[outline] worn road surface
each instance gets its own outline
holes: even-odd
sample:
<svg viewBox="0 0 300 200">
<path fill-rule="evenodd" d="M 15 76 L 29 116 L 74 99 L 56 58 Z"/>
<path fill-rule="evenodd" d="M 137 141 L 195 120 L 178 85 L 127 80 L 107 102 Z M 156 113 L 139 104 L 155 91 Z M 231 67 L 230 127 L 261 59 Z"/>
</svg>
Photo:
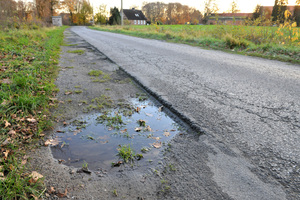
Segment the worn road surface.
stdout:
<svg viewBox="0 0 300 200">
<path fill-rule="evenodd" d="M 216 190 L 225 193 L 220 198 L 229 199 L 300 199 L 300 66 L 282 62 L 226 53 L 221 51 L 205 50 L 197 47 L 154 40 L 144 39 L 111 33 L 91 30 L 85 27 L 74 27 L 70 29 L 95 47 L 127 72 L 169 107 L 179 114 L 193 126 L 203 131 L 204 135 L 199 137 L 198 145 L 183 144 L 181 140 L 175 141 L 183 149 L 181 155 L 174 155 L 173 161 L 177 161 L 183 175 L 171 178 L 179 200 L 181 191 L 185 191 L 189 195 L 181 198 L 208 199 L 218 198 L 209 189 L 204 193 L 198 192 L 198 188 L 205 187 L 204 180 L 210 180 L 209 188 L 220 188 Z M 189 169 L 189 163 L 196 163 L 200 161 L 206 167 L 204 171 L 193 164 Z M 200 143 L 205 144 L 205 148 L 201 147 Z M 205 154 L 206 160 L 202 158 Z"/>
</svg>

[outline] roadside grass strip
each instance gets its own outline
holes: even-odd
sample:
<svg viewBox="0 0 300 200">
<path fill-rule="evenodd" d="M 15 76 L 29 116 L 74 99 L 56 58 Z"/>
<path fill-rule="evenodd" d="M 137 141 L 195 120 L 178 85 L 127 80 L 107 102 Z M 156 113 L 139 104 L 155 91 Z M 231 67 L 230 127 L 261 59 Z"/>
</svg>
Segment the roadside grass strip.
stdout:
<svg viewBox="0 0 300 200">
<path fill-rule="evenodd" d="M 37 172 L 30 171 L 26 164 L 28 159 L 25 151 L 36 147 L 37 141 L 44 137 L 43 131 L 51 128 L 52 124 L 49 108 L 57 102 L 54 97 L 57 90 L 54 82 L 58 72 L 58 60 L 60 53 L 60 45 L 63 44 L 63 33 L 66 27 L 59 28 L 41 28 L 38 30 L 10 30 L 0 32 L 0 142 L 1 146 L 0 159 L 0 199 L 40 199 L 45 189 L 43 183 L 43 176 Z"/>
<path fill-rule="evenodd" d="M 232 53 L 236 53 L 240 54 L 260 57 L 277 60 L 295 63 L 300 63 L 300 28 L 296 27 L 291 23 L 285 23 L 279 27 L 263 26 L 246 26 L 242 25 L 238 26 L 226 25 L 171 25 L 125 26 L 95 26 L 89 28 L 96 30 L 112 32 L 124 34 L 138 37 L 162 40 L 177 43 L 182 43 L 211 49 L 222 50 Z"/>
</svg>

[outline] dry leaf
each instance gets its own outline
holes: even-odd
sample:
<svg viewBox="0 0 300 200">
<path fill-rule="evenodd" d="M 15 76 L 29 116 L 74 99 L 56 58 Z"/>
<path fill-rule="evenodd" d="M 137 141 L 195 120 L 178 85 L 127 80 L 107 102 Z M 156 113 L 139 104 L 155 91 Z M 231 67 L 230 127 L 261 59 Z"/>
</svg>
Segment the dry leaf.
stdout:
<svg viewBox="0 0 300 200">
<path fill-rule="evenodd" d="M 26 120 L 29 122 L 33 123 L 37 122 L 37 120 L 33 118 L 27 118 Z"/>
<path fill-rule="evenodd" d="M 79 130 L 75 130 L 73 133 L 74 137 L 75 136 L 82 131 L 80 130 L 82 129 L 77 129 Z"/>
<path fill-rule="evenodd" d="M 167 137 L 171 136 L 170 135 L 170 132 L 164 132 L 164 134 L 163 135 Z"/>
<path fill-rule="evenodd" d="M 140 132 L 142 129 L 139 127 L 135 128 L 136 133 L 137 132 Z"/>
<path fill-rule="evenodd" d="M 67 122 L 63 122 L 63 125 L 66 126 L 69 124 Z"/>
<path fill-rule="evenodd" d="M 149 125 L 146 127 L 146 131 L 152 132 L 152 130 L 150 126 Z"/>
<path fill-rule="evenodd" d="M 50 145 L 55 146 L 59 144 L 58 138 L 54 138 L 56 139 L 49 139 L 44 143 L 45 145 L 46 146 Z"/>
<path fill-rule="evenodd" d="M 63 142 L 63 145 L 62 143 L 61 148 L 63 148 L 65 144 L 65 142 Z"/>
<path fill-rule="evenodd" d="M 5 127 L 3 128 L 5 128 L 9 126 L 11 126 L 11 125 L 8 121 L 4 120 L 5 124 Z"/>
<path fill-rule="evenodd" d="M 4 156 L 4 160 L 6 160 L 10 151 L 8 150 L 7 150 L 3 152 Z"/>
<path fill-rule="evenodd" d="M 153 114 L 147 113 L 145 113 L 146 116 L 153 117 Z"/>
<path fill-rule="evenodd" d="M 73 93 L 71 92 L 65 92 L 65 95 L 69 95 Z"/>
<path fill-rule="evenodd" d="M 1 83 L 6 84 L 11 84 L 13 82 L 9 79 L 3 79 L 1 82 Z"/>
<path fill-rule="evenodd" d="M 104 141 L 100 141 L 101 144 L 105 144 L 109 142 L 108 140 Z"/>
<path fill-rule="evenodd" d="M 50 100 L 54 102 L 58 100 L 57 98 L 49 98 Z"/>
<path fill-rule="evenodd" d="M 136 112 L 140 112 L 141 108 L 139 107 L 137 107 L 136 110 Z"/>
<path fill-rule="evenodd" d="M 162 142 L 158 142 L 158 141 L 152 144 L 152 146 L 156 148 L 161 148 L 162 146 Z"/>
<path fill-rule="evenodd" d="M 27 158 L 26 160 L 22 160 L 21 165 L 25 165 L 27 162 Z"/>
<path fill-rule="evenodd" d="M 177 130 L 173 129 L 171 130 L 169 131 L 171 132 L 175 132 Z"/>
<path fill-rule="evenodd" d="M 39 179 L 43 178 L 43 175 L 42 175 L 35 171 L 33 171 L 30 176 L 31 178 L 29 182 L 34 183 L 36 183 Z"/>
<path fill-rule="evenodd" d="M 32 194 L 30 196 L 34 198 L 34 200 L 39 200 L 39 198 Z"/>
<path fill-rule="evenodd" d="M 1 145 L 1 146 L 5 146 L 10 143 L 11 139 L 12 138 L 7 138 Z"/>
<path fill-rule="evenodd" d="M 161 112 L 162 112 L 163 106 L 159 107 L 158 111 Z"/>
<path fill-rule="evenodd" d="M 49 194 L 55 193 L 55 188 L 51 186 L 49 190 L 48 191 Z"/>
<path fill-rule="evenodd" d="M 4 106 L 7 104 L 7 103 L 8 102 L 4 99 L 2 103 L 0 104 Z"/>
<path fill-rule="evenodd" d="M 0 172 L 0 177 L 4 177 L 4 173 L 2 172 Z"/>
<path fill-rule="evenodd" d="M 151 139 L 160 140 L 160 137 L 151 137 Z"/>
<path fill-rule="evenodd" d="M 6 134 L 11 135 L 15 135 L 17 133 L 13 130 L 11 130 Z"/>
<path fill-rule="evenodd" d="M 119 132 L 123 133 L 126 133 L 127 131 L 127 129 L 122 130 Z"/>
<path fill-rule="evenodd" d="M 64 193 L 62 193 L 58 192 L 57 195 L 59 198 L 62 198 L 67 196 L 67 190 L 66 188 Z"/>
</svg>

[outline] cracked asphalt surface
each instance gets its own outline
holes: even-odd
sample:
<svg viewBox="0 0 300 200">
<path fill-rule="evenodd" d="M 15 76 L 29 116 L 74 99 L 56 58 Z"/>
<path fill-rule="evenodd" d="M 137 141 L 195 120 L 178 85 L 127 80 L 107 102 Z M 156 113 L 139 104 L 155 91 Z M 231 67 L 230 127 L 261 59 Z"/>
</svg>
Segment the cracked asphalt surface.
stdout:
<svg viewBox="0 0 300 200">
<path fill-rule="evenodd" d="M 180 192 L 184 190 L 190 199 L 197 199 L 201 198 L 214 199 L 210 190 L 205 193 L 197 193 L 197 187 L 204 187 L 203 181 L 208 178 L 223 193 L 218 199 L 300 199 L 300 69 L 299 65 L 227 53 L 219 51 L 208 50 L 181 44 L 175 44 L 154 40 L 144 39 L 111 33 L 91 30 L 85 27 L 72 27 L 71 31 L 77 34 L 104 54 L 139 82 L 149 91 L 193 127 L 204 132 L 193 145 L 189 145 L 188 139 L 177 138 L 172 142 L 178 144 L 183 151 L 179 154 L 171 156 L 170 160 L 177 161 L 181 166 L 182 172 L 180 176 L 173 175 L 168 178 L 170 182 L 174 182 L 175 187 L 178 194 L 174 195 L 180 198 Z M 188 163 L 202 161 L 200 153 L 208 155 L 203 161 L 207 167 L 203 171 L 209 171 L 212 176 L 208 177 L 199 169 L 192 168 Z M 194 175 L 201 179 L 193 180 Z"/>
</svg>

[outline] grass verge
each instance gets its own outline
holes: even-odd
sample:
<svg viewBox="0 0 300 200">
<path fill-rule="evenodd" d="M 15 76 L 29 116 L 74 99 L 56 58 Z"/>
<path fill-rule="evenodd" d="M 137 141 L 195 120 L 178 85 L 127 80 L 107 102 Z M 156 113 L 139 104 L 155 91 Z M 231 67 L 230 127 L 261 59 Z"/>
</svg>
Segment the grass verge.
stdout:
<svg viewBox="0 0 300 200">
<path fill-rule="evenodd" d="M 288 26 L 284 27 L 254 26 L 241 26 L 219 25 L 196 26 L 186 25 L 162 25 L 160 26 L 154 25 L 148 26 L 95 26 L 89 28 L 96 30 L 114 32 L 138 37 L 162 40 L 178 43 L 183 43 L 195 46 L 199 46 L 211 49 L 222 50 L 234 53 L 237 53 L 245 55 L 256 56 L 271 59 L 295 63 L 300 63 L 300 29 L 296 27 L 292 27 Z"/>
<path fill-rule="evenodd" d="M 42 176 L 36 172 L 30 172 L 26 165 L 27 159 L 26 150 L 33 148 L 38 140 L 44 136 L 43 131 L 49 129 L 52 125 L 49 107 L 54 104 L 55 99 L 53 97 L 57 91 L 54 81 L 58 73 L 58 60 L 60 52 L 60 45 L 63 44 L 63 32 L 66 27 L 59 28 L 47 28 L 36 30 L 11 30 L 0 33 L 0 133 L 1 154 L 0 161 L 0 199 L 30 199 L 35 198 L 39 199 L 43 194 L 44 188 Z"/>
</svg>

